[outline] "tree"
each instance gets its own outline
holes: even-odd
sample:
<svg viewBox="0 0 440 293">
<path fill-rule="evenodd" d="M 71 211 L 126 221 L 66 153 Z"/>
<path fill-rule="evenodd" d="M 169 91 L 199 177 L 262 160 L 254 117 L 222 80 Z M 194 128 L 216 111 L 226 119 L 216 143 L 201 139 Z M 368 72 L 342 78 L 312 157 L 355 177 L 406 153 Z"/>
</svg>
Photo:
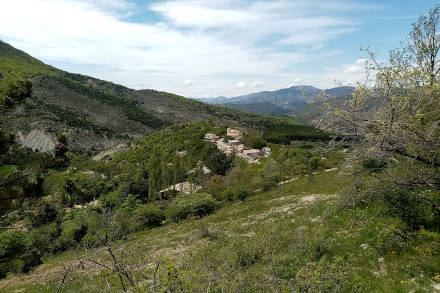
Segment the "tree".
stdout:
<svg viewBox="0 0 440 293">
<path fill-rule="evenodd" d="M 380 172 L 373 172 L 375 191 L 382 190 L 387 186 L 394 186 L 390 190 L 398 188 L 409 191 L 417 188 L 435 190 L 437 195 L 431 196 L 424 196 L 424 200 L 430 202 L 434 212 L 440 217 L 438 194 L 440 190 L 440 106 L 439 59 L 440 37 L 439 32 L 440 6 L 436 6 L 427 16 L 422 16 L 412 26 L 408 41 L 401 48 L 391 52 L 389 64 L 385 65 L 379 62 L 376 56 L 371 50 L 367 49 L 371 60 L 367 65 L 367 78 L 365 84 L 359 84 L 352 98 L 337 105 L 326 102 L 328 120 L 317 123 L 323 128 L 339 135 L 344 141 L 349 140 L 360 144 L 351 158 L 353 165 L 366 160 L 375 160 L 374 165 L 382 166 Z M 379 109 L 376 111 L 368 111 L 374 106 Z M 375 74 L 374 80 L 370 77 L 371 72 Z M 373 80 L 375 85 L 371 86 Z"/>
<path fill-rule="evenodd" d="M 22 101 L 27 98 L 31 97 L 32 91 L 32 83 L 30 80 L 21 78 L 16 81 L 9 84 L 6 89 L 5 91 L 5 95 L 2 103 L 9 107 L 14 105 Z"/>
</svg>

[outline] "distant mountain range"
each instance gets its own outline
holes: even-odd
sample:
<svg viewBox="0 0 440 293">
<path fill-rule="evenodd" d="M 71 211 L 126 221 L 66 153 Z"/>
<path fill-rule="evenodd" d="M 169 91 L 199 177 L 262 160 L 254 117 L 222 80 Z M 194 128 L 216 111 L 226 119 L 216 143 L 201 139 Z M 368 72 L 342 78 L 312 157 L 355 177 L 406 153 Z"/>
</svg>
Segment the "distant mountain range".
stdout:
<svg viewBox="0 0 440 293">
<path fill-rule="evenodd" d="M 243 111 L 248 112 L 259 114 L 282 115 L 286 115 L 290 113 L 291 111 L 285 108 L 280 107 L 270 102 L 264 101 L 265 102 L 255 103 L 244 104 L 234 103 L 228 103 L 218 104 L 219 106 L 223 106 L 228 108 L 235 109 Z"/>
<path fill-rule="evenodd" d="M 199 99 L 198 100 L 205 103 L 219 105 L 230 108 L 238 109 L 249 112 L 263 114 L 288 114 L 306 107 L 309 104 L 315 102 L 317 97 L 322 93 L 327 94 L 331 99 L 341 97 L 351 96 L 353 93 L 355 88 L 350 86 L 344 86 L 323 90 L 310 86 L 304 85 L 300 85 L 273 91 L 264 91 L 230 98 L 222 97 Z"/>
</svg>

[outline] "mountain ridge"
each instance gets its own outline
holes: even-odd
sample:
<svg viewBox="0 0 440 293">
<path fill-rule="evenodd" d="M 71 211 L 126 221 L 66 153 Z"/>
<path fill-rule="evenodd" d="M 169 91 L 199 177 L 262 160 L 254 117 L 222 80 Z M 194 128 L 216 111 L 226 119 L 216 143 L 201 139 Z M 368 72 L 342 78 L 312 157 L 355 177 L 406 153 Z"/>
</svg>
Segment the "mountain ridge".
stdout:
<svg viewBox="0 0 440 293">
<path fill-rule="evenodd" d="M 250 103 L 262 100 L 266 101 L 266 95 L 274 95 L 278 96 L 285 95 L 297 98 L 300 97 L 306 100 L 311 101 L 318 95 L 322 93 L 328 94 L 330 97 L 334 97 L 347 95 L 352 94 L 355 88 L 351 86 L 340 86 L 323 90 L 312 86 L 306 85 L 299 85 L 272 91 L 264 91 L 252 93 L 246 95 L 242 95 L 228 98 L 223 96 L 216 97 L 210 98 L 196 98 L 196 100 L 211 104 L 234 103 Z"/>
</svg>

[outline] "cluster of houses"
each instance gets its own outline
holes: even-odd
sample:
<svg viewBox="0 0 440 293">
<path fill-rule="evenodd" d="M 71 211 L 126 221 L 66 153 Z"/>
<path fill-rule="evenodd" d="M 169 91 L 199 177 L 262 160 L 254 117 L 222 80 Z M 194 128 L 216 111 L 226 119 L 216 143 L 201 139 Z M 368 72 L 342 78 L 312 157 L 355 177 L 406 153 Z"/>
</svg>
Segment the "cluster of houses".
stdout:
<svg viewBox="0 0 440 293">
<path fill-rule="evenodd" d="M 227 128 L 226 138 L 219 138 L 216 134 L 210 133 L 205 134 L 204 139 L 211 142 L 215 143 L 218 149 L 227 155 L 233 154 L 246 160 L 250 163 L 258 163 L 260 158 L 270 156 L 271 150 L 268 146 L 261 149 L 250 149 L 246 147 L 241 141 L 243 140 L 243 136 L 240 131 L 231 128 Z"/>
<path fill-rule="evenodd" d="M 233 154 L 246 160 L 250 163 L 258 163 L 260 158 L 267 157 L 271 155 L 271 150 L 268 146 L 261 149 L 249 149 L 242 143 L 243 139 L 243 135 L 237 129 L 227 128 L 226 138 L 221 138 L 215 134 L 211 133 L 205 134 L 204 139 L 216 144 L 217 148 L 224 153 L 231 156 Z M 170 192 L 174 192 L 186 194 L 194 193 L 200 191 L 203 187 L 193 183 L 186 181 L 188 182 L 183 182 L 172 185 L 158 192 L 163 196 Z M 212 173 L 200 160 L 196 167 L 188 172 L 188 174 L 200 172 L 206 175 Z M 186 156 L 186 151 L 177 151 L 178 156 Z"/>
</svg>

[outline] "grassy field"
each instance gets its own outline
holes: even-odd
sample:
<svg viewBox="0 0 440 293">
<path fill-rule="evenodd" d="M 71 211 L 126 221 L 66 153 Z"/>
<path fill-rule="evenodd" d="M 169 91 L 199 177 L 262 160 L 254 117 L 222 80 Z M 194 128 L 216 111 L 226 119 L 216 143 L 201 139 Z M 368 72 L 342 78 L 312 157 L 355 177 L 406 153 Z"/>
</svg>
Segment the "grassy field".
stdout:
<svg viewBox="0 0 440 293">
<path fill-rule="evenodd" d="M 340 195 L 349 175 L 340 171 L 320 172 L 312 176 L 300 176 L 295 180 L 266 193 L 260 193 L 242 202 L 227 205 L 209 216 L 138 232 L 129 241 L 114 244 L 113 249 L 116 255 L 132 273 L 136 284 L 133 292 L 161 292 L 162 287 L 150 288 L 154 275 L 164 286 L 177 292 L 370 292 L 434 292 L 440 288 L 440 241 L 439 234 L 422 230 L 408 240 L 398 233 L 400 222 L 386 215 L 380 206 L 353 209 L 342 207 Z M 89 262 L 82 269 L 78 260 L 89 257 L 106 264 L 107 254 L 102 249 L 87 251 L 69 251 L 48 259 L 31 273 L 24 275 L 11 275 L 0 281 L 0 292 L 55 292 L 64 274 L 63 266 L 72 268 L 62 288 L 62 292 L 114 292 L 121 291 L 120 283 L 115 274 Z"/>
</svg>

